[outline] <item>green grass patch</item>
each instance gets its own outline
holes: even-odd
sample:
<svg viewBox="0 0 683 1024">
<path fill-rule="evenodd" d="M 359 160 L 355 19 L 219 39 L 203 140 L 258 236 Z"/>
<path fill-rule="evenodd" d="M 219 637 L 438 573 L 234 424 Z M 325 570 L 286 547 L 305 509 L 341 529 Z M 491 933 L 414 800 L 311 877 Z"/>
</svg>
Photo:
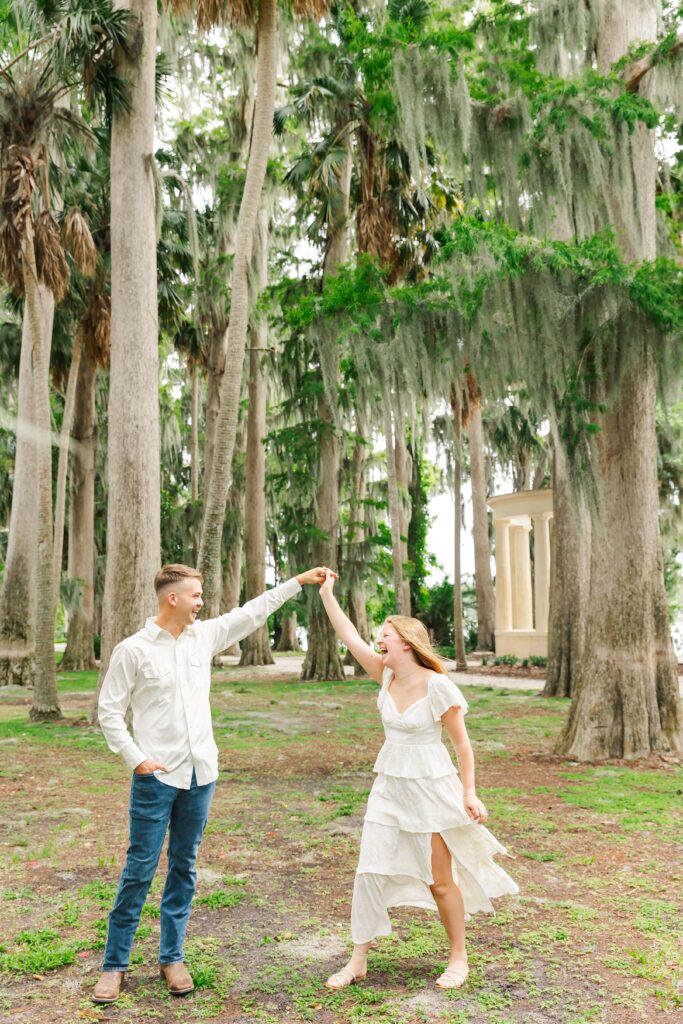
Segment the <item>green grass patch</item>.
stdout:
<svg viewBox="0 0 683 1024">
<path fill-rule="evenodd" d="M 680 835 L 683 786 L 683 772 L 670 770 L 644 772 L 629 768 L 596 768 L 590 767 L 578 772 L 560 774 L 575 785 L 558 790 L 558 797 L 566 804 L 600 814 L 609 820 L 615 820 L 621 829 L 630 832 L 657 830 L 660 835 Z"/>
<path fill-rule="evenodd" d="M 194 904 L 198 906 L 203 906 L 213 910 L 235 907 L 244 900 L 245 896 L 244 892 L 228 892 L 224 890 L 218 890 L 208 894 L 194 898 Z"/>
</svg>

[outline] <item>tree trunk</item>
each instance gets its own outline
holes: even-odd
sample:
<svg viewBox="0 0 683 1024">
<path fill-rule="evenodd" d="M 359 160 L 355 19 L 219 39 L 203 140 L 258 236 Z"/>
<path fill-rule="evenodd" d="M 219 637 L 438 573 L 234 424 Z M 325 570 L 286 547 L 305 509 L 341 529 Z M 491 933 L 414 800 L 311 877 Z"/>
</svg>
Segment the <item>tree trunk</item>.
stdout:
<svg viewBox="0 0 683 1024">
<path fill-rule="evenodd" d="M 220 609 L 221 615 L 239 606 L 241 593 L 243 553 L 243 531 L 245 496 L 245 482 L 243 478 L 242 464 L 245 455 L 246 435 L 243 422 L 239 422 L 227 506 L 226 525 L 223 538 L 223 562 L 221 568 L 221 600 Z M 240 656 L 240 643 L 236 642 L 218 655 Z M 216 659 L 216 665 L 221 663 Z"/>
<path fill-rule="evenodd" d="M 213 330 L 210 335 L 209 347 L 207 381 L 207 394 L 205 416 L 204 475 L 204 504 L 208 499 L 208 488 L 211 477 L 218 424 L 220 418 L 221 402 L 221 386 L 225 371 L 227 347 L 227 330 Z"/>
<path fill-rule="evenodd" d="M 271 143 L 276 87 L 277 57 L 277 0 L 260 0 L 258 11 L 257 34 L 257 91 L 254 109 L 252 140 L 244 190 L 239 213 L 231 286 L 231 303 L 227 342 L 226 370 L 221 385 L 221 406 L 216 433 L 215 451 L 206 491 L 206 500 L 199 552 L 199 567 L 204 577 L 208 612 L 213 615 L 218 605 L 217 580 L 220 563 L 222 533 L 237 426 L 249 311 L 248 271 L 251 260 L 257 216 Z"/>
<path fill-rule="evenodd" d="M 579 493 L 572 497 L 566 464 L 566 458 L 559 443 L 555 443 L 553 455 L 553 515 L 548 630 L 548 662 L 543 696 L 570 697 L 574 695 L 576 676 L 581 660 L 585 636 L 586 616 L 590 590 L 591 552 L 591 522 L 584 495 Z"/>
<path fill-rule="evenodd" d="M 55 606 L 58 606 L 61 580 L 67 480 L 70 448 L 70 442 L 76 399 L 76 389 L 83 345 L 82 332 L 78 330 L 74 342 L 67 384 L 60 437 L 56 490 L 55 494 L 54 535 L 54 567 L 55 589 Z"/>
<path fill-rule="evenodd" d="M 409 605 L 406 610 L 404 603 L 403 572 L 403 548 L 401 540 L 400 523 L 400 501 L 397 482 L 394 435 L 394 428 L 390 396 L 388 386 L 384 384 L 382 397 L 383 405 L 384 428 L 386 451 L 388 499 L 388 505 L 392 542 L 392 558 L 395 601 L 397 614 L 409 614 Z"/>
<path fill-rule="evenodd" d="M 400 539 L 400 556 L 402 568 L 402 595 L 401 604 L 405 615 L 411 615 L 411 602 L 410 581 L 405 574 L 405 567 L 408 560 L 408 535 L 410 520 L 410 499 L 409 480 L 410 474 L 409 459 L 406 438 L 406 421 L 399 393 L 397 396 L 398 404 L 395 422 L 394 445 L 394 457 L 398 498 L 399 533 Z"/>
<path fill-rule="evenodd" d="M 648 352 L 639 359 L 625 355 L 626 365 L 616 381 L 616 372 L 607 377 L 601 397 L 607 407 L 596 442 L 601 500 L 592 527 L 590 587 L 586 627 L 586 638 L 577 672 L 576 693 L 559 747 L 564 754 L 579 761 L 611 757 L 632 758 L 683 747 L 683 730 L 676 663 L 669 630 L 658 519 L 657 452 L 655 424 L 656 382 L 652 337 L 641 338 L 646 328 L 626 316 L 620 326 L 625 354 L 642 340 Z M 610 215 L 625 259 L 629 262 L 655 258 L 655 174 L 654 133 L 639 124 L 630 135 L 625 131 L 613 158 L 624 164 L 609 193 Z M 598 43 L 598 66 L 602 74 L 636 42 L 656 39 L 659 4 L 654 0 L 605 0 Z M 629 187 L 621 191 L 618 182 L 628 180 Z"/>
<path fill-rule="evenodd" d="M 281 633 L 275 648 L 276 652 L 297 652 L 301 650 L 297 635 L 297 614 L 295 610 L 283 616 L 281 624 Z"/>
<path fill-rule="evenodd" d="M 356 408 L 356 440 L 353 451 L 351 471 L 351 491 L 349 517 L 348 554 L 346 561 L 346 570 L 349 576 L 348 589 L 348 611 L 350 619 L 365 642 L 370 644 L 370 637 L 362 573 L 365 527 L 366 466 L 368 446 L 367 442 L 368 426 L 359 408 Z M 348 651 L 343 663 L 353 666 L 355 676 L 366 676 L 366 670 Z"/>
<path fill-rule="evenodd" d="M 69 539 L 68 574 L 70 579 L 80 581 L 82 598 L 70 617 L 66 647 L 60 668 L 65 671 L 87 670 L 95 667 L 93 642 L 94 632 L 94 543 L 95 429 L 96 421 L 95 398 L 96 369 L 86 349 L 80 363 L 73 430 L 74 448 L 71 461 L 71 489 Z"/>
<path fill-rule="evenodd" d="M 0 597 L 0 685 L 32 686 L 34 677 L 36 593 L 37 527 L 37 429 L 33 391 L 32 354 L 35 343 L 32 331 L 33 325 L 25 309 L 23 320 L 18 389 L 16 443 L 11 511 L 7 551 Z M 49 305 L 49 291 L 39 285 L 46 321 L 41 329 L 52 331 L 52 317 Z"/>
<path fill-rule="evenodd" d="M 52 337 L 46 327 L 51 327 L 54 313 L 54 299 L 48 288 L 39 286 L 36 265 L 32 220 L 28 216 L 22 241 L 23 278 L 25 298 L 25 315 L 31 323 L 34 420 L 37 434 L 36 453 L 37 556 L 36 569 L 35 669 L 33 699 L 30 716 L 34 720 L 43 721 L 62 718 L 56 689 L 55 636 L 54 550 L 53 539 L 51 419 L 49 376 L 50 349 Z"/>
<path fill-rule="evenodd" d="M 268 329 L 265 316 L 261 315 L 251 331 L 252 345 L 249 355 L 249 393 L 247 431 L 247 454 L 245 500 L 249 513 L 245 520 L 246 597 L 249 601 L 265 591 L 266 536 L 266 502 L 265 493 L 266 455 L 265 451 L 267 388 L 263 364 L 263 353 L 267 347 Z M 262 627 L 243 640 L 240 665 L 266 665 L 275 663 L 270 648 L 268 625 L 264 623 Z M 268 211 L 260 210 L 258 223 L 259 237 L 257 278 L 260 293 L 267 285 L 268 233 Z"/>
<path fill-rule="evenodd" d="M 495 602 L 490 563 L 489 522 L 486 495 L 485 455 L 482 414 L 482 406 L 478 405 L 471 415 L 468 428 L 473 514 L 473 530 L 477 619 L 477 646 L 479 651 L 493 651 L 495 642 Z"/>
<path fill-rule="evenodd" d="M 199 501 L 200 456 L 199 436 L 200 400 L 201 382 L 199 368 L 194 362 L 190 368 L 191 380 L 191 445 L 190 449 L 191 499 L 193 503 Z"/>
<path fill-rule="evenodd" d="M 119 6 L 131 11 L 140 26 L 142 51 L 136 60 L 130 60 L 121 49 L 117 55 L 117 72 L 128 84 L 132 111 L 119 110 L 113 115 L 111 145 L 111 352 L 108 430 L 108 482 L 107 559 L 103 605 L 103 627 L 100 681 L 105 675 L 113 647 L 125 637 L 137 631 L 156 609 L 152 580 L 160 561 L 160 443 L 158 389 L 158 342 L 155 205 L 155 188 L 151 164 L 154 152 L 156 31 L 157 7 L 155 0 L 120 0 Z"/>
<path fill-rule="evenodd" d="M 318 416 L 323 428 L 320 439 L 320 470 L 315 502 L 316 526 L 323 536 L 312 544 L 312 561 L 314 565 L 325 565 L 333 569 L 337 566 L 337 541 L 339 526 L 339 493 L 340 447 L 335 425 L 335 417 L 330 405 L 327 389 L 323 388 L 318 404 Z M 309 623 L 308 645 L 300 678 L 306 680 L 328 680 L 345 678 L 336 636 L 317 594 L 313 599 Z M 336 274 L 339 268 L 348 258 L 348 220 L 352 159 L 351 149 L 347 138 L 347 158 L 340 177 L 339 202 L 333 218 L 328 225 L 328 243 L 323 265 L 323 287 L 326 280 Z M 324 361 L 333 368 L 332 378 L 338 379 L 338 348 L 325 337 L 320 345 L 334 345 L 331 350 L 320 354 L 321 374 Z"/>
<path fill-rule="evenodd" d="M 454 450 L 453 458 L 454 520 L 454 581 L 453 600 L 454 622 L 454 642 L 456 665 L 456 671 L 464 672 L 468 669 L 465 650 L 463 628 L 462 583 L 461 561 L 462 507 L 461 481 L 462 475 L 462 413 L 459 386 L 454 384 L 451 388 L 451 402 Z"/>
<path fill-rule="evenodd" d="M 339 525 L 339 442 L 327 397 L 322 395 L 319 401 L 319 417 L 323 425 L 320 441 L 319 477 L 316 497 L 316 525 L 323 535 L 312 544 L 312 561 L 314 565 L 325 565 L 335 570 L 337 563 L 337 540 Z M 336 636 L 317 593 L 312 598 L 313 603 L 309 620 L 309 640 L 301 678 L 305 680 L 329 680 L 345 678 Z"/>
</svg>

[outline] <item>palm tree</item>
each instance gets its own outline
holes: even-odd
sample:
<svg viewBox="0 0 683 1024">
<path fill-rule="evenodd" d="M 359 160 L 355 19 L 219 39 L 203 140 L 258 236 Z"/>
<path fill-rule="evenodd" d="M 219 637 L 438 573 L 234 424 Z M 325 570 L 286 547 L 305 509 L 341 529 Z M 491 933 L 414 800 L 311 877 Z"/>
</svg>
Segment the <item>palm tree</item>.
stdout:
<svg viewBox="0 0 683 1024">
<path fill-rule="evenodd" d="M 237 425 L 242 378 L 242 372 L 249 318 L 248 274 L 254 242 L 257 216 L 271 144 L 277 73 L 277 0 L 260 0 L 255 28 L 257 48 L 256 96 L 254 106 L 251 145 L 244 189 L 240 206 L 232 271 L 230 317 L 227 335 L 227 362 L 221 385 L 221 410 L 217 429 L 215 451 L 206 493 L 204 516 L 199 551 L 199 567 L 204 576 L 209 614 L 216 611 L 218 599 L 218 580 L 222 532 Z M 233 21 L 244 23 L 249 21 L 250 10 L 245 6 L 234 4 L 229 9 Z M 213 5 L 199 8 L 199 27 L 210 24 L 216 15 Z M 324 8 L 313 0 L 307 0 L 301 5 L 306 13 L 320 13 Z"/>
<path fill-rule="evenodd" d="M 249 512 L 245 520 L 246 597 L 250 601 L 265 590 L 266 544 L 265 449 L 267 392 L 263 361 L 267 346 L 268 330 L 266 317 L 262 313 L 251 327 L 252 346 L 249 355 L 249 399 L 247 429 L 247 452 L 245 502 Z M 273 664 L 267 623 L 245 639 L 242 646 L 241 665 L 254 665 Z M 265 288 L 267 281 L 269 241 L 269 217 L 267 209 L 260 209 L 258 217 L 256 284 L 260 293 Z"/>
<path fill-rule="evenodd" d="M 32 627 L 35 622 L 35 666 L 32 717 L 43 719 L 61 716 L 56 691 L 54 649 L 55 598 L 52 505 L 51 429 L 49 382 L 49 362 L 54 306 L 65 295 L 69 271 L 57 221 L 53 214 L 49 177 L 54 155 L 70 136 L 87 133 L 85 123 L 66 105 L 65 96 L 86 79 L 88 100 L 95 99 L 98 77 L 109 64 L 113 45 L 124 41 L 126 18 L 99 0 L 94 4 L 64 3 L 51 10 L 47 21 L 39 7 L 31 8 L 27 39 L 16 40 L 12 58 L 0 72 L 0 178 L 4 218 L 0 227 L 0 271 L 15 292 L 24 297 L 24 321 L 18 418 L 25 436 L 17 454 L 10 543 L 0 605 L 4 645 L 11 647 L 3 659 L 3 673 L 26 681 L 31 677 Z M 75 241 L 67 220 L 65 241 Z M 73 253 L 78 260 L 85 250 L 76 246 Z"/>
<path fill-rule="evenodd" d="M 116 52 L 116 73 L 128 83 L 130 104 L 113 112 L 111 132 L 111 348 L 109 386 L 108 453 L 107 559 L 103 605 L 103 627 L 100 678 L 104 677 L 114 645 L 139 627 L 140 619 L 153 610 L 154 598 L 151 582 L 160 562 L 160 531 L 158 349 L 155 184 L 153 173 L 157 0 L 118 0 L 119 7 L 134 19 L 137 29 L 135 50 L 120 45 Z"/>
</svg>

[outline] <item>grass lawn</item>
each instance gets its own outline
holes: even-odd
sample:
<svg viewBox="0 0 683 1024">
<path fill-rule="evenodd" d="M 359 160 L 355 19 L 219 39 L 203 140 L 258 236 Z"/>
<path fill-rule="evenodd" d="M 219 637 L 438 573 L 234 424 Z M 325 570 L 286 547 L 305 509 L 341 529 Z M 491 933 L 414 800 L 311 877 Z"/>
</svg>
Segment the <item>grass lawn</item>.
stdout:
<svg viewBox="0 0 683 1024">
<path fill-rule="evenodd" d="M 21 1024 L 107 1020 L 126 1022 L 317 1022 L 321 1024 L 427 1022 L 450 1024 L 620 1024 L 681 1020 L 683 983 L 675 968 L 681 952 L 681 816 L 683 773 L 675 762 L 613 763 L 587 767 L 555 758 L 551 752 L 568 704 L 523 692 L 462 686 L 471 705 L 467 725 L 475 745 L 480 794 L 491 810 L 490 828 L 515 858 L 502 862 L 522 888 L 518 897 L 499 900 L 496 917 L 477 916 L 468 924 L 471 975 L 463 990 L 447 994 L 434 988 L 447 950 L 437 916 L 406 908 L 393 913 L 395 932 L 370 952 L 368 980 L 341 993 L 329 993 L 321 983 L 343 962 L 348 945 L 348 920 L 361 821 L 382 732 L 374 702 L 377 686 L 365 680 L 315 684 L 289 679 L 254 679 L 229 668 L 215 673 L 213 711 L 222 772 L 199 861 L 199 881 L 186 952 L 198 990 L 185 1000 L 171 1000 L 157 976 L 158 918 L 165 857 L 144 910 L 127 985 L 116 1008 L 97 1009 L 88 998 L 98 974 L 108 912 L 126 851 L 129 777 L 86 718 L 97 674 L 61 673 L 58 686 L 66 717 L 62 724 L 34 725 L 28 721 L 29 701 L 15 688 L 0 697 L 0 1021 Z"/>
</svg>

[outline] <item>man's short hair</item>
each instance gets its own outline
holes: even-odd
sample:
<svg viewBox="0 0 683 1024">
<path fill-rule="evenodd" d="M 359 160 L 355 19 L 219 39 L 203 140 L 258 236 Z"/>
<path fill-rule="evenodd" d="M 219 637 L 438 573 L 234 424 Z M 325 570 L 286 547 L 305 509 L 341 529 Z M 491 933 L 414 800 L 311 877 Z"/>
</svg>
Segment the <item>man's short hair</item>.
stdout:
<svg viewBox="0 0 683 1024">
<path fill-rule="evenodd" d="M 182 564 L 169 564 L 162 567 L 156 574 L 154 580 L 154 587 L 157 595 L 165 588 L 184 579 L 199 579 L 203 584 L 203 577 L 198 570 L 189 566 Z"/>
</svg>

